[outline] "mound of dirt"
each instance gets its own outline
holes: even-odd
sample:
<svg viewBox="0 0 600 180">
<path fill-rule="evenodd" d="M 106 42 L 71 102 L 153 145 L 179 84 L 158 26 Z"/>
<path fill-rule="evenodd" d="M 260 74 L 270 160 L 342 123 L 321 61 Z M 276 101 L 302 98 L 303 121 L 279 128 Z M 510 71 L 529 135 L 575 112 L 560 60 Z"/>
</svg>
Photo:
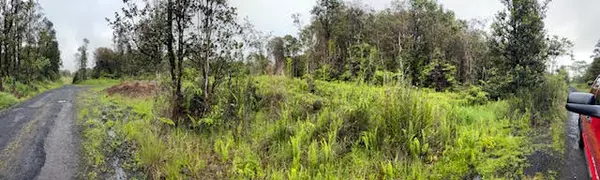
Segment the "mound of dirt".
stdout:
<svg viewBox="0 0 600 180">
<path fill-rule="evenodd" d="M 154 95 L 157 90 L 159 89 L 156 83 L 150 82 L 135 81 L 133 82 L 122 82 L 121 84 L 117 85 L 116 85 L 105 90 L 109 95 L 119 94 L 122 95 L 132 97 L 145 97 Z"/>
</svg>

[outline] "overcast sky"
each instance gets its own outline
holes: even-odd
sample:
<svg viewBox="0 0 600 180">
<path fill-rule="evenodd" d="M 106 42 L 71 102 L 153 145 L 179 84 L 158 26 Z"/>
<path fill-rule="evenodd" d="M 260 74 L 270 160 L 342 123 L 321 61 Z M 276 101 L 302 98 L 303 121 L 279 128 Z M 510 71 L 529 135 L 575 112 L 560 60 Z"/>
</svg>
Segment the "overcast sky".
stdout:
<svg viewBox="0 0 600 180">
<path fill-rule="evenodd" d="M 112 30 L 107 26 L 106 17 L 112 17 L 115 11 L 121 7 L 122 0 L 39 0 L 47 17 L 54 22 L 57 31 L 63 62 L 63 69 L 75 70 L 74 55 L 83 38 L 87 38 L 91 41 L 90 50 L 103 46 L 112 46 Z M 600 12 L 594 9 L 600 6 L 600 0 L 554 0 L 550 5 L 546 20 L 546 26 L 550 34 L 566 37 L 572 40 L 575 44 L 575 59 L 591 61 L 590 56 L 594 45 L 600 37 L 600 21 L 596 20 L 600 17 Z M 232 0 L 232 5 L 238 8 L 240 18 L 247 17 L 260 31 L 270 32 L 274 35 L 296 34 L 296 29 L 292 24 L 291 13 L 301 13 L 304 24 L 308 22 L 310 17 L 309 11 L 315 5 L 315 0 Z M 499 0 L 440 0 L 439 2 L 447 9 L 453 10 L 459 19 L 479 19 L 491 21 L 495 13 L 503 8 Z M 388 6 L 391 0 L 363 0 L 375 9 L 382 9 Z M 570 60 L 565 59 L 560 64 L 570 64 Z"/>
</svg>

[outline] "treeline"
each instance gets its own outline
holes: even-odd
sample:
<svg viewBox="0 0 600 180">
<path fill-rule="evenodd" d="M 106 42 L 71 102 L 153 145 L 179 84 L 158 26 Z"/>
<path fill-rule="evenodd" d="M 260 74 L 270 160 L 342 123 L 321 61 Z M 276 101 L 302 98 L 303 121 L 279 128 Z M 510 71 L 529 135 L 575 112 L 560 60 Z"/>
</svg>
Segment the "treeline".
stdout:
<svg viewBox="0 0 600 180">
<path fill-rule="evenodd" d="M 239 23 L 236 8 L 221 0 L 161 0 L 154 3 L 141 4 L 124 0 L 124 8 L 108 21 L 114 32 L 115 48 L 100 48 L 95 51 L 96 66 L 93 73 L 95 77 L 108 77 L 168 75 L 173 102 L 172 116 L 177 117 L 192 111 L 184 107 L 186 98 L 200 101 L 201 107 L 197 115 L 202 116 L 209 112 L 216 99 L 214 95 L 216 87 L 230 82 L 231 77 L 247 74 L 271 74 L 302 78 L 332 81 L 354 81 L 380 85 L 385 81 L 408 81 L 414 86 L 432 88 L 438 91 L 453 90 L 466 86 L 481 86 L 491 99 L 512 96 L 521 90 L 537 88 L 545 81 L 544 74 L 556 72 L 556 59 L 560 56 L 569 55 L 572 44 L 568 39 L 547 35 L 543 21 L 547 5 L 536 0 L 502 0 L 505 9 L 496 14 L 490 33 L 485 32 L 484 23 L 457 19 L 452 11 L 445 9 L 434 0 L 396 0 L 385 10 L 374 10 L 359 1 L 351 3 L 339 0 L 318 0 L 316 5 L 311 11 L 311 21 L 304 25 L 298 13 L 292 16 L 299 33 L 276 38 L 253 28 L 251 22 Z M 183 89 L 182 81 L 193 82 L 193 86 Z"/>
<path fill-rule="evenodd" d="M 51 80 L 57 80 L 60 76 L 59 69 L 61 65 L 60 53 L 56 36 L 56 32 L 51 21 L 45 17 L 40 6 L 36 1 L 31 0 L 25 1 L 19 0 L 1 1 L 0 4 L 0 91 L 5 90 L 5 83 L 10 84 L 13 89 L 17 83 L 29 84 L 34 81 Z"/>
<path fill-rule="evenodd" d="M 600 41 L 598 41 L 594 48 L 593 53 L 590 57 L 594 59 L 593 60 L 590 64 L 582 60 L 576 61 L 575 61 L 568 67 L 570 68 L 573 75 L 573 82 L 578 83 L 584 84 L 585 83 L 592 83 L 600 74 Z"/>
</svg>

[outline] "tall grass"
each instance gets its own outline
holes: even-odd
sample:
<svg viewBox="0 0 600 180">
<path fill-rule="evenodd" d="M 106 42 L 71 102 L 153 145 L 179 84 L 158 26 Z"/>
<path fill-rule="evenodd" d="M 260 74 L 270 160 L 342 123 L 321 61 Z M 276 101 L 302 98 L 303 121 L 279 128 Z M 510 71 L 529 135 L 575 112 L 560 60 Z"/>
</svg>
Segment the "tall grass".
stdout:
<svg viewBox="0 0 600 180">
<path fill-rule="evenodd" d="M 471 88 L 467 94 L 446 92 L 442 93 L 405 86 L 401 82 L 394 85 L 370 86 L 364 84 L 302 80 L 270 76 L 235 78 L 230 86 L 223 85 L 217 89 L 218 98 L 209 116 L 195 120 L 191 129 L 174 127 L 166 120 L 159 118 L 156 109 L 162 105 L 151 99 L 130 99 L 118 96 L 110 97 L 101 96 L 99 103 L 129 107 L 141 116 L 127 120 L 117 119 L 114 124 L 117 133 L 129 142 L 133 142 L 134 164 L 152 179 L 183 179 L 206 178 L 249 179 L 419 179 L 517 178 L 521 177 L 528 146 L 527 137 L 532 113 L 513 113 L 511 101 L 486 102 L 477 89 Z M 89 106 L 94 110 L 103 106 Z"/>
</svg>

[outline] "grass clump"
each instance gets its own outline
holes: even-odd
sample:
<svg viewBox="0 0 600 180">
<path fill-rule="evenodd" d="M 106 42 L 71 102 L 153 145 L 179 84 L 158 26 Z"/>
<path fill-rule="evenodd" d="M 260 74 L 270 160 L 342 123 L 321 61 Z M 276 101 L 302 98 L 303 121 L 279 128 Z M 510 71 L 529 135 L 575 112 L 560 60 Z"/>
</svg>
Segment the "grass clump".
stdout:
<svg viewBox="0 0 600 180">
<path fill-rule="evenodd" d="M 19 101 L 20 100 L 13 95 L 5 92 L 0 92 L 0 109 L 4 109 L 9 107 L 13 105 L 18 103 Z"/>
</svg>

